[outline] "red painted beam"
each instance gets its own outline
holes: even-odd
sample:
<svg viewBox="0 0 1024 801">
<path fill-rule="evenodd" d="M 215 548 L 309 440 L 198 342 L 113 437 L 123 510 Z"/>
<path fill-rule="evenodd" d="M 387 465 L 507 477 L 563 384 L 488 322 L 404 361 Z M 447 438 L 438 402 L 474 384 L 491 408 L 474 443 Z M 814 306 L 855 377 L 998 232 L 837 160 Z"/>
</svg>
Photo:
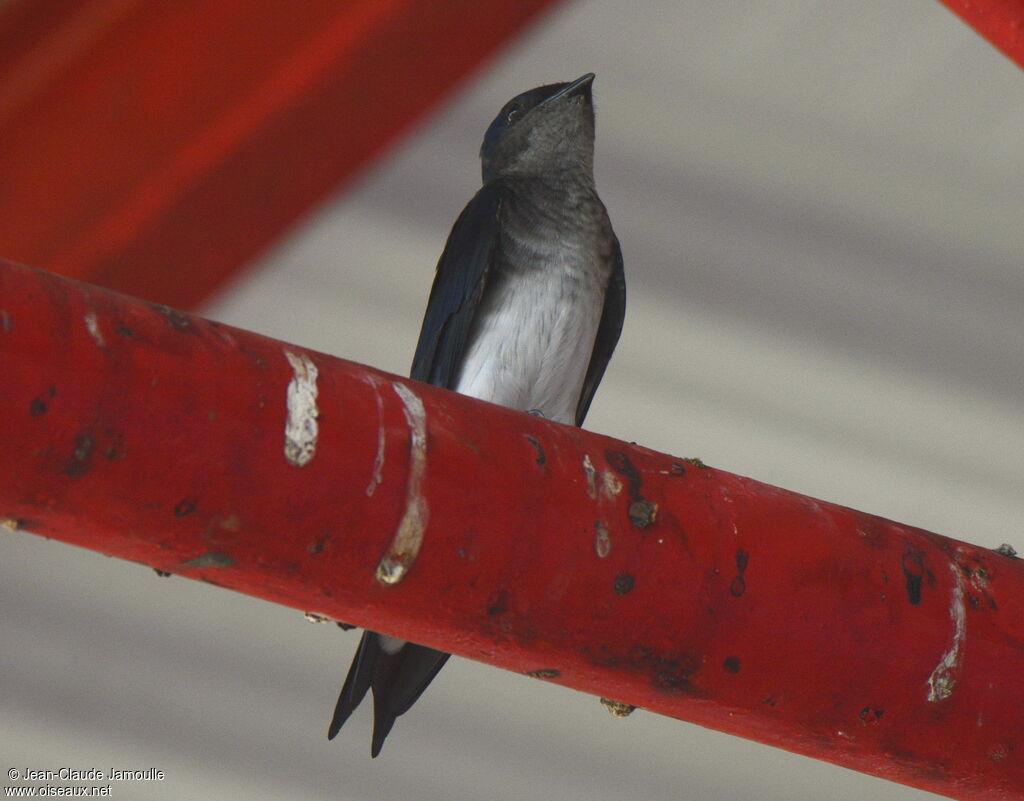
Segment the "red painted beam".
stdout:
<svg viewBox="0 0 1024 801">
<path fill-rule="evenodd" d="M 1020 66 L 1024 68 L 1024 0 L 940 0 L 949 8 L 998 49 Z"/>
<path fill-rule="evenodd" d="M 12 0 L 0 8 L 0 255 L 164 303 L 188 308 L 199 302 L 309 209 L 365 166 L 554 0 L 305 0 L 295 3 L 257 0 L 156 3 L 145 0 Z"/>
<path fill-rule="evenodd" d="M 409 380 L 12 264 L 0 265 L 0 353 L 5 383 L 0 399 L 0 522 L 9 529 L 33 532 L 381 631 L 956 798 L 1009 799 L 1024 796 L 1024 561 L 609 438 L 507 410 Z"/>
</svg>

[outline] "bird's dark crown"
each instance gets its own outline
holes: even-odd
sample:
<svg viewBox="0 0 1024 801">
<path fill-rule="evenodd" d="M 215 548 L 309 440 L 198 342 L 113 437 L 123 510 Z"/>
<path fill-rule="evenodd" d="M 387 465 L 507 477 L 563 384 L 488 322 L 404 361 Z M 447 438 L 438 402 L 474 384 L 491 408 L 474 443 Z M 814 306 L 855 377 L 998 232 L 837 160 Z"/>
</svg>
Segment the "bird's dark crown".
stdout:
<svg viewBox="0 0 1024 801">
<path fill-rule="evenodd" d="M 590 165 L 593 146 L 593 113 L 591 85 L 595 75 L 588 73 L 575 81 L 541 86 L 518 95 L 503 106 L 486 131 L 480 153 L 485 184 L 507 170 L 521 170 L 525 167 L 550 168 L 554 160 L 581 160 Z"/>
</svg>

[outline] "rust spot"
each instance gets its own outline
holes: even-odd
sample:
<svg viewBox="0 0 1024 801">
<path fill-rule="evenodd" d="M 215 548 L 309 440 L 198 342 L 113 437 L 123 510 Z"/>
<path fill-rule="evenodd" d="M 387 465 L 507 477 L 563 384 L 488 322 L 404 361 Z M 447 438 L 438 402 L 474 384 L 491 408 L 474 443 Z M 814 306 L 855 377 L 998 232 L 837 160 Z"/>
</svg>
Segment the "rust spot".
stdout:
<svg viewBox="0 0 1024 801">
<path fill-rule="evenodd" d="M 356 628 L 356 626 L 340 621 L 336 621 L 338 627 L 344 631 L 348 631 Z"/>
<path fill-rule="evenodd" d="M 604 455 L 607 462 L 615 471 L 628 480 L 630 498 L 635 501 L 643 501 L 640 491 L 642 484 L 642 479 L 639 472 L 626 454 L 620 451 L 606 450 Z"/>
<path fill-rule="evenodd" d="M 508 605 L 509 595 L 508 591 L 502 590 L 492 597 L 489 601 L 486 611 L 488 616 L 498 616 L 505 613 L 508 609 Z"/>
<path fill-rule="evenodd" d="M 699 669 L 699 661 L 684 661 L 678 658 L 663 658 L 653 672 L 652 684 L 657 689 L 667 692 L 673 692 L 692 691 L 689 680 Z"/>
<path fill-rule="evenodd" d="M 528 435 L 524 435 L 527 440 L 532 444 L 537 451 L 538 455 L 534 462 L 538 465 L 544 465 L 546 462 L 546 454 L 540 443 L 533 437 Z"/>
<path fill-rule="evenodd" d="M 322 553 L 329 538 L 329 535 L 325 534 L 312 543 L 307 547 L 307 551 L 311 554 L 317 554 Z"/>
<path fill-rule="evenodd" d="M 616 594 L 621 595 L 627 594 L 633 590 L 635 585 L 635 579 L 631 574 L 625 573 L 621 573 L 614 578 L 614 590 Z"/>
<path fill-rule="evenodd" d="M 923 556 L 922 552 L 912 549 L 902 556 L 902 567 L 905 578 L 905 584 L 909 602 L 913 605 L 919 605 L 921 601 L 922 582 L 924 575 Z"/>
<path fill-rule="evenodd" d="M 740 658 L 737 656 L 728 656 L 723 661 L 723 668 L 727 673 L 736 674 L 740 672 Z"/>
<path fill-rule="evenodd" d="M 703 463 L 701 459 L 697 457 L 689 457 L 682 460 L 685 463 L 693 467 L 700 469 L 707 469 L 707 465 Z"/>
<path fill-rule="evenodd" d="M 607 557 L 611 549 L 611 539 L 607 528 L 603 521 L 599 520 L 594 523 L 595 533 L 595 551 L 599 558 L 603 558 Z"/>
<path fill-rule="evenodd" d="M 179 311 L 166 306 L 154 304 L 146 304 L 152 309 L 166 318 L 173 328 L 180 331 L 194 333 L 195 331 L 192 321 L 188 316 Z"/>
<path fill-rule="evenodd" d="M 860 712 L 858 717 L 863 725 L 870 725 L 878 722 L 880 718 L 884 715 L 884 709 L 865 706 Z"/>
<path fill-rule="evenodd" d="M 31 401 L 29 410 L 31 416 L 36 417 L 40 416 L 46 413 L 48 410 L 47 404 L 43 400 L 36 398 Z"/>
<path fill-rule="evenodd" d="M 158 577 L 164 578 L 166 577 L 170 577 L 173 573 L 156 568 L 154 568 L 154 571 Z"/>
<path fill-rule="evenodd" d="M 605 459 L 612 468 L 626 479 L 628 483 L 628 492 L 631 502 L 627 511 L 627 515 L 631 523 L 637 528 L 642 530 L 653 524 L 657 518 L 658 505 L 645 499 L 641 494 L 642 480 L 640 473 L 626 454 L 620 451 L 605 450 Z"/>
<path fill-rule="evenodd" d="M 95 439 L 91 431 L 87 431 L 76 438 L 71 458 L 65 466 L 64 473 L 73 478 L 80 478 L 91 470 L 91 458 L 95 445 Z"/>
<path fill-rule="evenodd" d="M 528 671 L 523 674 L 529 677 L 543 679 L 552 679 L 560 676 L 560 671 L 556 669 L 540 669 L 538 670 Z"/>
<path fill-rule="evenodd" d="M 631 503 L 627 513 L 630 521 L 637 529 L 644 529 L 654 523 L 657 516 L 658 504 L 645 500 L 638 500 Z"/>
<path fill-rule="evenodd" d="M 745 592 L 746 588 L 744 574 L 749 562 L 749 553 L 739 549 L 736 554 L 737 575 L 730 584 L 730 593 L 735 597 L 741 597 Z"/>
<path fill-rule="evenodd" d="M 994 762 L 1001 762 L 1005 760 L 1009 754 L 1009 749 L 1004 745 L 998 744 L 991 747 L 988 751 L 987 755 L 990 760 Z"/>
<path fill-rule="evenodd" d="M 234 559 L 222 552 L 208 552 L 195 558 L 183 562 L 182 564 L 190 567 L 199 568 L 207 568 L 211 567 L 222 568 L 229 567 L 234 564 Z"/>
<path fill-rule="evenodd" d="M 183 499 L 175 506 L 174 511 L 175 517 L 181 518 L 192 514 L 195 510 L 197 501 L 194 499 Z"/>
<path fill-rule="evenodd" d="M 606 646 L 600 648 L 597 653 L 583 648 L 582 653 L 596 666 L 622 669 L 646 675 L 655 690 L 672 694 L 685 692 L 693 696 L 700 696 L 706 693 L 690 684 L 690 678 L 699 671 L 702 664 L 702 658 L 697 652 L 689 650 L 670 652 L 653 652 L 641 646 L 632 647 L 625 655 L 615 655 Z"/>
<path fill-rule="evenodd" d="M 115 431 L 110 434 L 110 441 L 104 450 L 103 454 L 106 459 L 112 461 L 121 459 L 127 457 L 127 450 L 124 443 L 124 434 L 119 431 Z"/>
<path fill-rule="evenodd" d="M 119 321 L 115 327 L 115 332 L 122 337 L 130 339 L 134 338 L 134 331 L 123 322 Z"/>
<path fill-rule="evenodd" d="M 678 477 L 685 475 L 686 469 L 684 465 L 680 463 L 673 463 L 670 468 L 670 475 Z"/>
</svg>

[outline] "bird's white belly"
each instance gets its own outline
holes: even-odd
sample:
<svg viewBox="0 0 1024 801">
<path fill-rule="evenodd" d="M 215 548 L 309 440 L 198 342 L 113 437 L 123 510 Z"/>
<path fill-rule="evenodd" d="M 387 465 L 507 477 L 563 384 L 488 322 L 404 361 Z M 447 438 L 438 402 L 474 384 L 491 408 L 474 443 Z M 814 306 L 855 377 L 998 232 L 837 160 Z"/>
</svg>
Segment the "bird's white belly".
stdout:
<svg viewBox="0 0 1024 801">
<path fill-rule="evenodd" d="M 509 276 L 506 284 L 478 314 L 481 321 L 469 345 L 454 389 L 461 393 L 524 411 L 539 410 L 546 418 L 574 424 L 576 408 L 591 357 L 604 300 L 604 292 L 595 277 L 567 265 L 549 265 L 542 271 Z"/>
</svg>

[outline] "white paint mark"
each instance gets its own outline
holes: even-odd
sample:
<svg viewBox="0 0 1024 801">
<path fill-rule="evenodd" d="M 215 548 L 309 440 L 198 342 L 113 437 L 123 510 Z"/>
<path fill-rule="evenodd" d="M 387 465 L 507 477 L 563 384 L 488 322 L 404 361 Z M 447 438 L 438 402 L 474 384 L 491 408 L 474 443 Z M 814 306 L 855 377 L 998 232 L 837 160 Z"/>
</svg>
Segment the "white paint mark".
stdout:
<svg viewBox="0 0 1024 801">
<path fill-rule="evenodd" d="M 294 375 L 287 388 L 287 417 L 285 425 L 284 454 L 288 462 L 294 466 L 301 467 L 309 463 L 314 456 L 318 434 L 317 379 L 318 374 L 317 367 L 307 355 L 303 354 L 296 355 L 288 351 L 283 351 L 293 370 Z"/>
<path fill-rule="evenodd" d="M 405 416 L 410 432 L 410 460 L 406 492 L 406 507 L 387 554 L 380 561 L 376 570 L 376 577 L 379 582 L 390 585 L 400 582 L 412 566 L 421 547 L 428 518 L 428 505 L 420 490 L 426 466 L 426 413 L 421 399 L 404 384 L 392 381 L 392 387 L 403 403 Z"/>
<path fill-rule="evenodd" d="M 596 499 L 597 495 L 596 480 L 596 471 L 592 462 L 588 454 L 585 454 L 583 460 L 583 469 L 585 473 L 587 482 L 587 491 L 590 498 Z"/>
<path fill-rule="evenodd" d="M 84 319 L 88 331 L 99 347 L 105 347 L 105 342 L 98 325 L 98 321 L 95 313 L 91 311 L 85 314 Z"/>
<path fill-rule="evenodd" d="M 622 483 L 612 471 L 604 471 L 602 474 L 602 492 L 609 498 L 614 498 L 622 491 Z"/>
<path fill-rule="evenodd" d="M 371 498 L 375 490 L 382 480 L 382 471 L 384 467 L 386 438 L 383 422 L 383 403 L 378 390 L 378 381 L 375 376 L 369 375 L 365 378 L 373 389 L 376 402 L 378 423 L 377 449 L 375 457 L 371 479 L 365 490 L 367 496 Z"/>
<path fill-rule="evenodd" d="M 964 599 L 964 582 L 960 567 L 954 562 L 950 562 L 950 568 L 956 580 L 950 606 L 950 616 L 954 625 L 954 632 L 951 646 L 944 654 L 928 680 L 929 689 L 928 701 L 937 702 L 950 697 L 956 685 L 962 660 L 962 648 L 966 632 L 966 613 Z"/>
</svg>

